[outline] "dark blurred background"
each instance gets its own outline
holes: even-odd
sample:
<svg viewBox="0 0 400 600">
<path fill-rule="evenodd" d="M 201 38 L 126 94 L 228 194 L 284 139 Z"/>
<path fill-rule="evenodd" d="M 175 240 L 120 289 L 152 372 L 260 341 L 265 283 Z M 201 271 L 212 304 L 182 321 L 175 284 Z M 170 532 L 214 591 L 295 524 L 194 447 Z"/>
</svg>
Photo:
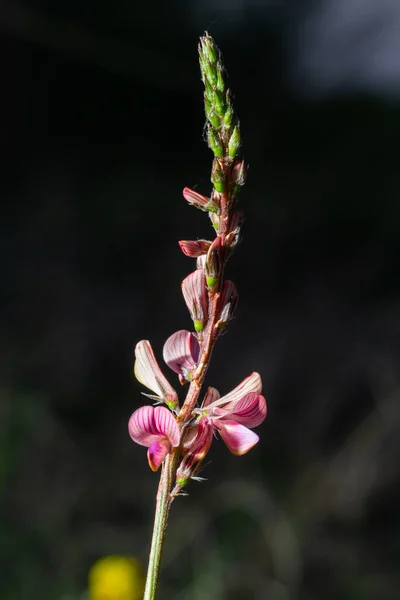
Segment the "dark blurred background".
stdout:
<svg viewBox="0 0 400 600">
<path fill-rule="evenodd" d="M 120 0 L 9 0 L 0 2 L 2 74 L 1 144 L 1 299 L 0 460 L 1 473 L 0 600 L 76 600 L 85 592 L 89 568 L 98 558 L 115 554 L 136 556 L 146 566 L 158 477 L 148 469 L 144 448 L 133 445 L 127 433 L 128 416 L 145 401 L 132 373 L 133 348 L 138 339 L 150 339 L 160 360 L 163 342 L 173 331 L 191 326 L 179 285 L 194 264 L 181 254 L 176 241 L 211 235 L 208 218 L 185 204 L 180 191 L 186 184 L 208 195 L 211 154 L 203 140 L 202 88 L 197 64 L 197 40 L 205 29 L 215 36 L 224 54 L 239 114 L 249 177 L 240 199 L 247 218 L 244 239 L 227 271 L 241 293 L 236 318 L 215 351 L 207 382 L 226 393 L 254 369 L 262 374 L 270 415 L 258 431 L 261 443 L 245 457 L 233 457 L 222 442 L 214 443 L 204 475 L 209 481 L 189 485 L 190 496 L 173 504 L 163 567 L 161 599 L 292 600 L 334 599 L 395 600 L 400 584 L 399 460 L 400 338 L 399 263 L 400 195 L 400 5 L 392 0 L 173 0 L 157 3 Z"/>
</svg>

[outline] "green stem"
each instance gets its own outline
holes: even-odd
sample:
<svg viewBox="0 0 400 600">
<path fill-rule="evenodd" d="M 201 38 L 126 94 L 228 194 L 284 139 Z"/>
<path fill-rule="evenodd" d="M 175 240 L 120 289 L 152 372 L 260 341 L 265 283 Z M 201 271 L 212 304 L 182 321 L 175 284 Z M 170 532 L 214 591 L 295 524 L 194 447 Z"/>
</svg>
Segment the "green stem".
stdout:
<svg viewBox="0 0 400 600">
<path fill-rule="evenodd" d="M 170 494 L 174 483 L 176 468 L 177 457 L 178 453 L 175 451 L 167 456 L 162 466 L 162 470 L 158 489 L 157 493 L 155 515 L 149 560 L 147 573 L 146 584 L 143 600 L 154 600 L 156 596 L 159 576 L 162 553 L 165 537 L 170 506 L 172 500 Z"/>
</svg>

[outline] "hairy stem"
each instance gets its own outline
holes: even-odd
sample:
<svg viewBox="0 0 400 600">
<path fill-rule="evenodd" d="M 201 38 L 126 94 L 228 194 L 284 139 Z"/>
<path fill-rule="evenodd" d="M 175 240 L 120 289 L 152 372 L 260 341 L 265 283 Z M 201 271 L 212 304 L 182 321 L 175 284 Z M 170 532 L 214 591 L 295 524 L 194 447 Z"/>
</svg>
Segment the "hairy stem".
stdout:
<svg viewBox="0 0 400 600">
<path fill-rule="evenodd" d="M 177 450 L 167 456 L 162 466 L 162 471 L 159 484 L 156 501 L 156 505 L 154 522 L 145 589 L 143 600 L 154 600 L 156 596 L 160 569 L 162 552 L 164 543 L 171 500 L 170 494 L 175 477 L 177 458 Z"/>
</svg>

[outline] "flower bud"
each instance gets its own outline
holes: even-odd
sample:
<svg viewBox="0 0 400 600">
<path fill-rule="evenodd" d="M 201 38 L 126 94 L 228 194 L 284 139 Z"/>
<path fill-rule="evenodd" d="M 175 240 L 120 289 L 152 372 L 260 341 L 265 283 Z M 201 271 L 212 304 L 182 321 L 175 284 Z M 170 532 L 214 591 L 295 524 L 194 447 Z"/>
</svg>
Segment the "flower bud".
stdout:
<svg viewBox="0 0 400 600">
<path fill-rule="evenodd" d="M 178 242 L 179 245 L 183 253 L 187 256 L 192 258 L 196 258 L 207 253 L 208 250 L 211 245 L 211 242 L 206 240 L 201 239 L 196 241 L 186 240 L 182 240 Z M 214 212 L 210 214 L 215 214 Z"/>
<path fill-rule="evenodd" d="M 215 188 L 218 193 L 223 193 L 225 185 L 225 175 L 220 163 L 217 159 L 214 159 L 213 163 L 211 176 L 211 180 Z"/>
<path fill-rule="evenodd" d="M 229 231 L 225 239 L 226 244 L 229 248 L 233 249 L 239 244 L 241 240 L 241 236 L 243 228 L 244 218 L 242 211 L 234 211 L 230 219 L 229 226 Z"/>
<path fill-rule="evenodd" d="M 210 122 L 213 127 L 217 129 L 221 126 L 221 119 L 214 107 L 207 97 L 206 93 L 204 96 L 205 108 L 205 113 L 207 118 Z"/>
<path fill-rule="evenodd" d="M 210 199 L 195 191 L 187 187 L 185 187 L 183 191 L 183 196 L 188 203 L 195 207 L 204 211 L 212 212 L 216 212 L 218 210 L 218 206 Z"/>
<path fill-rule="evenodd" d="M 222 237 L 217 236 L 210 247 L 207 253 L 205 262 L 204 267 L 204 271 L 206 278 L 207 287 L 212 290 L 217 287 L 221 274 L 223 262 L 223 256 L 224 248 L 222 242 Z"/>
<path fill-rule="evenodd" d="M 227 103 L 228 105 L 223 118 L 224 124 L 226 127 L 230 127 L 233 121 L 234 114 L 233 111 L 231 104 L 230 105 L 229 101 L 227 96 Z"/>
<path fill-rule="evenodd" d="M 208 297 L 206 287 L 204 271 L 200 270 L 196 270 L 185 278 L 182 283 L 182 292 L 187 306 L 194 324 L 195 332 L 202 332 L 205 326 L 208 318 Z"/>
<path fill-rule="evenodd" d="M 225 91 L 226 86 L 225 81 L 225 74 L 223 66 L 219 63 L 217 65 L 217 81 L 216 85 L 217 89 L 220 93 L 224 93 Z"/>
<path fill-rule="evenodd" d="M 245 183 L 247 175 L 247 171 L 246 166 L 244 161 L 236 160 L 232 168 L 231 178 L 234 185 L 241 186 Z"/>
<path fill-rule="evenodd" d="M 213 227 L 217 234 L 219 230 L 219 215 L 218 217 L 217 213 L 211 213 L 210 211 L 209 216 L 213 226 Z"/>
<path fill-rule="evenodd" d="M 238 124 L 237 124 L 234 129 L 229 140 L 228 147 L 228 153 L 230 158 L 235 158 L 237 154 L 241 141 L 239 126 Z"/>
<path fill-rule="evenodd" d="M 222 142 L 218 135 L 214 132 L 213 128 L 209 126 L 208 129 L 207 135 L 208 141 L 208 145 L 216 157 L 220 158 L 224 155 L 224 150 Z"/>
<path fill-rule="evenodd" d="M 188 433 L 188 443 L 183 442 L 183 447 L 187 446 L 187 452 L 178 468 L 176 475 L 176 486 L 172 493 L 173 496 L 188 483 L 190 479 L 194 477 L 200 468 L 202 463 L 210 448 L 213 436 L 213 426 L 211 421 L 205 417 L 201 417 L 196 427 L 197 431 L 196 436 L 192 428 Z"/>
<path fill-rule="evenodd" d="M 238 302 L 238 293 L 236 287 L 232 281 L 228 280 L 224 282 L 221 294 L 218 303 L 218 310 L 219 316 L 216 324 L 216 328 L 222 332 L 226 327 L 233 316 L 233 314 Z"/>
</svg>

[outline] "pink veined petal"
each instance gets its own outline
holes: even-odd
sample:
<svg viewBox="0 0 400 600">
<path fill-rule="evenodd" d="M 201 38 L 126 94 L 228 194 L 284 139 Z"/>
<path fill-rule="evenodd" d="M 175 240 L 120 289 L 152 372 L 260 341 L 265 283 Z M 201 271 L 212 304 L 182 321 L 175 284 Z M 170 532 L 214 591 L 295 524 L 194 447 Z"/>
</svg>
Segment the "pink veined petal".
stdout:
<svg viewBox="0 0 400 600">
<path fill-rule="evenodd" d="M 216 415 L 220 410 L 224 421 L 227 418 L 235 421 L 251 428 L 258 426 L 263 422 L 267 414 L 267 405 L 264 397 L 255 393 L 249 393 L 238 401 L 235 405 L 233 412 L 226 414 L 226 406 L 221 409 L 216 408 L 215 411 Z"/>
<path fill-rule="evenodd" d="M 208 297 L 206 288 L 206 284 L 204 272 L 201 270 L 196 270 L 188 275 L 182 282 L 182 291 L 184 298 L 192 319 L 195 323 L 196 332 L 204 329 L 208 316 Z"/>
<path fill-rule="evenodd" d="M 235 421 L 225 420 L 214 420 L 214 426 L 216 427 L 225 443 L 231 452 L 236 455 L 242 455 L 246 453 L 258 442 L 259 438 L 253 431 Z"/>
<path fill-rule="evenodd" d="M 152 471 L 157 471 L 166 456 L 169 452 L 171 448 L 170 443 L 166 440 L 159 440 L 150 445 L 147 453 L 149 465 Z"/>
<path fill-rule="evenodd" d="M 183 253 L 187 256 L 194 258 L 196 258 L 205 254 L 206 254 L 211 244 L 209 241 L 200 239 L 202 240 L 191 241 L 193 240 L 182 240 L 178 242 L 179 245 Z"/>
<path fill-rule="evenodd" d="M 160 406 L 156 407 L 150 406 L 143 406 L 134 412 L 130 418 L 128 426 L 129 433 L 132 440 L 141 445 L 148 447 L 154 443 L 161 440 L 167 440 L 170 445 L 175 446 L 179 445 L 179 427 L 173 415 L 167 408 Z"/>
<path fill-rule="evenodd" d="M 262 384 L 260 375 L 256 372 L 254 372 L 247 377 L 237 386 L 232 391 L 225 395 L 215 402 L 209 405 L 208 409 L 212 411 L 215 408 L 224 408 L 225 414 L 229 414 L 234 411 L 236 403 L 246 395 L 253 392 L 253 393 L 260 394 L 262 389 Z"/>
<path fill-rule="evenodd" d="M 164 344 L 163 353 L 164 360 L 171 369 L 183 377 L 187 380 L 191 380 L 191 375 L 195 368 L 196 367 L 199 355 L 199 344 L 194 334 L 185 330 L 180 330 L 170 336 Z"/>
<path fill-rule="evenodd" d="M 156 427 L 169 441 L 172 447 L 178 447 L 180 440 L 180 434 L 179 427 L 175 418 L 173 414 L 169 410 L 162 406 L 154 407 L 154 420 Z"/>
<path fill-rule="evenodd" d="M 135 358 L 134 373 L 138 381 L 154 392 L 161 399 L 173 405 L 178 405 L 178 398 L 177 394 L 163 374 L 156 360 L 149 340 L 142 340 L 135 346 Z"/>
<path fill-rule="evenodd" d="M 218 390 L 217 389 L 213 387 L 209 387 L 204 397 L 202 405 L 202 408 L 204 408 L 216 401 L 220 398 L 220 394 Z"/>
</svg>

